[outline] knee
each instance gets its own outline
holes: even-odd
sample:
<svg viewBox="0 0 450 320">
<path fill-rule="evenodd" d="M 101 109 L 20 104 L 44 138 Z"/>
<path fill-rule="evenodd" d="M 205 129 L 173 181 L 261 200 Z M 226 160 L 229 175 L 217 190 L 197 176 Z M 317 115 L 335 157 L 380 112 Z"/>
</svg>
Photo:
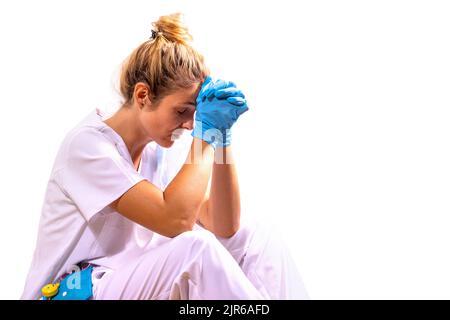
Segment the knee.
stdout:
<svg viewBox="0 0 450 320">
<path fill-rule="evenodd" d="M 229 253 L 212 232 L 205 230 L 191 230 L 183 233 L 172 239 L 173 249 L 173 253 L 177 260 L 181 260 L 183 264 L 187 261 L 197 261 L 201 260 L 208 261 L 209 268 L 214 268 L 214 266 L 222 269 L 223 265 L 233 260 Z"/>
<path fill-rule="evenodd" d="M 259 238 L 263 237 L 267 237 L 274 230 L 270 227 L 268 223 L 264 221 L 252 220 L 242 222 L 238 231 L 229 239 L 238 239 L 241 241 L 247 242 L 256 236 Z"/>
<path fill-rule="evenodd" d="M 277 243 L 280 245 L 284 243 L 282 234 L 277 226 L 271 224 L 263 220 L 259 221 L 251 221 L 251 220 L 242 224 L 237 233 L 231 238 L 229 240 L 225 239 L 219 239 L 221 243 L 228 247 L 232 248 L 236 246 L 244 248 L 246 250 L 251 246 L 254 251 L 257 247 L 259 251 L 261 247 L 269 246 L 267 245 Z"/>
<path fill-rule="evenodd" d="M 203 246 L 205 245 L 212 246 L 210 245 L 215 245 L 217 244 L 217 240 L 213 233 L 207 230 L 203 229 L 197 229 L 195 230 L 187 231 L 180 234 L 173 239 L 174 240 L 179 243 L 191 247 L 195 244 L 199 244 Z"/>
</svg>

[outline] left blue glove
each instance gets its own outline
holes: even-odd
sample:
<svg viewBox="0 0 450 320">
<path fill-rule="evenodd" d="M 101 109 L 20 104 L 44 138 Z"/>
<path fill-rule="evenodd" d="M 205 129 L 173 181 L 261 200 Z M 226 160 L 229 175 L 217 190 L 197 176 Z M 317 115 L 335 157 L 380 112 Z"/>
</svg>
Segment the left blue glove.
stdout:
<svg viewBox="0 0 450 320">
<path fill-rule="evenodd" d="M 218 80 L 214 81 L 211 77 L 208 76 L 205 81 L 198 95 L 197 99 L 197 103 L 204 101 L 209 98 L 210 100 L 214 97 L 218 98 L 219 100 L 226 99 L 231 103 L 237 106 L 242 106 L 240 105 L 246 104 L 245 96 L 241 91 L 237 89 L 235 84 L 230 81 Z M 227 99 L 231 97 L 233 99 Z"/>
<path fill-rule="evenodd" d="M 248 109 L 244 94 L 237 88 L 233 82 L 218 80 L 214 81 L 211 77 L 207 77 L 204 82 L 197 98 L 197 110 L 195 118 L 195 126 L 192 132 L 192 136 L 205 140 L 216 148 L 217 146 L 224 147 L 231 144 L 231 128 L 241 114 L 247 111 Z"/>
</svg>

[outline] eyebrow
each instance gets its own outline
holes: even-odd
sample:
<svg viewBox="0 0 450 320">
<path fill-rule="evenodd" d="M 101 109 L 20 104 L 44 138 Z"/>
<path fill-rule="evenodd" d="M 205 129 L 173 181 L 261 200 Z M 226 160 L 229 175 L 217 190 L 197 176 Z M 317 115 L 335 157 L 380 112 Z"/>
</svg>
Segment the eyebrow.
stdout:
<svg viewBox="0 0 450 320">
<path fill-rule="evenodd" d="M 176 108 L 180 110 L 184 108 L 186 108 L 190 110 L 194 110 L 195 111 L 196 109 L 196 105 L 190 102 L 185 102 L 185 103 L 178 105 Z"/>
<path fill-rule="evenodd" d="M 182 103 L 185 104 L 192 105 L 195 109 L 196 105 L 196 102 L 194 101 L 189 101 Z"/>
</svg>

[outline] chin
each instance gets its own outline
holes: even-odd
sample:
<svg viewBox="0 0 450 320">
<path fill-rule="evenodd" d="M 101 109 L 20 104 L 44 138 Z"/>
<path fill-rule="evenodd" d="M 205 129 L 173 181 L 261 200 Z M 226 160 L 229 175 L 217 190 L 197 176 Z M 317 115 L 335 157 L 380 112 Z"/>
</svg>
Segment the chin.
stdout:
<svg viewBox="0 0 450 320">
<path fill-rule="evenodd" d="M 171 140 L 170 136 L 169 138 L 165 139 L 161 139 L 158 141 L 156 141 L 158 145 L 160 145 L 162 147 L 167 148 L 171 147 L 174 143 L 176 141 Z"/>
</svg>

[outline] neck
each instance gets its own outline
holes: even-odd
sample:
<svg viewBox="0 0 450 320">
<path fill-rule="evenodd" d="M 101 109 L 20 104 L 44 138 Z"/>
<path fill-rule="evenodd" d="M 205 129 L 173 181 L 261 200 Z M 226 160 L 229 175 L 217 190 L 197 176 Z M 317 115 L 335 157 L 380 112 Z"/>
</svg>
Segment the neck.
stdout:
<svg viewBox="0 0 450 320">
<path fill-rule="evenodd" d="M 132 160 L 135 165 L 138 164 L 143 150 L 146 144 L 152 140 L 146 136 L 138 124 L 138 116 L 136 112 L 130 107 L 121 107 L 113 116 L 105 120 L 104 123 L 105 123 L 121 136 L 128 150 Z"/>
</svg>

